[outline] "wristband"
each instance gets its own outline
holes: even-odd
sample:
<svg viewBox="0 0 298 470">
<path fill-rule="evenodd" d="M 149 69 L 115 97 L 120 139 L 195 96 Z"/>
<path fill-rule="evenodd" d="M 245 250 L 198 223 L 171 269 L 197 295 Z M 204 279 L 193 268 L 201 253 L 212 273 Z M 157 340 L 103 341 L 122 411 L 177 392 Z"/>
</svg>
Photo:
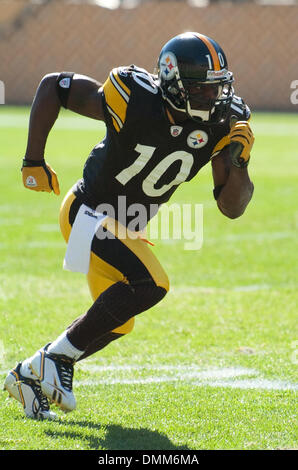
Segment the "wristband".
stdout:
<svg viewBox="0 0 298 470">
<path fill-rule="evenodd" d="M 22 167 L 33 167 L 44 166 L 45 162 L 45 160 L 44 159 L 40 160 L 31 160 L 24 158 L 23 157 Z"/>
</svg>

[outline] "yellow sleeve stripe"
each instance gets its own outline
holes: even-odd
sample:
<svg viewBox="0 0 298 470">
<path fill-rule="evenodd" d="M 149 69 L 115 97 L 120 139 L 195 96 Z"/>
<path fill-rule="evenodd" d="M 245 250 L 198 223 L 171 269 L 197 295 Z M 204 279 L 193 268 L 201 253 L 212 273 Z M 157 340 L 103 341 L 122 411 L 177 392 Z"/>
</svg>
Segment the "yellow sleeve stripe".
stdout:
<svg viewBox="0 0 298 470">
<path fill-rule="evenodd" d="M 223 148 L 230 144 L 230 139 L 229 135 L 226 135 L 218 142 L 211 153 L 211 158 L 218 154 Z"/>
<path fill-rule="evenodd" d="M 113 120 L 114 126 L 118 132 L 122 128 L 126 118 L 127 107 L 129 100 L 129 96 L 127 92 L 121 88 L 112 71 L 109 77 L 103 85 L 103 89 L 108 110 L 114 119 Z M 115 120 L 118 123 L 115 126 Z"/>
<path fill-rule="evenodd" d="M 114 126 L 118 133 L 119 131 L 120 133 L 120 128 L 118 124 L 117 123 L 117 122 L 114 117 L 112 117 L 112 121 Z"/>
<path fill-rule="evenodd" d="M 107 105 L 108 110 L 112 117 L 112 121 L 114 126 L 117 131 L 119 133 L 123 126 L 123 123 L 117 114 Z"/>
<path fill-rule="evenodd" d="M 117 69 L 113 69 L 111 73 L 111 79 L 113 79 L 114 78 L 117 83 L 116 86 L 119 85 L 120 89 L 119 91 L 121 92 L 122 91 L 124 96 L 127 95 L 129 100 L 130 92 L 131 94 L 130 90 L 120 78 L 118 74 L 118 73 Z"/>
</svg>

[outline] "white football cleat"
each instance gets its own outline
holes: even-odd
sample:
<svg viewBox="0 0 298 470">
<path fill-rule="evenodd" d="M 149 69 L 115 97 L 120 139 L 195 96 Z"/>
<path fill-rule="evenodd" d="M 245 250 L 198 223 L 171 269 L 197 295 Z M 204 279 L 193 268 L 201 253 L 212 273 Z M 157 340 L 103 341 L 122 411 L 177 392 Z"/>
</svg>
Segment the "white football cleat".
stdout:
<svg viewBox="0 0 298 470">
<path fill-rule="evenodd" d="M 76 408 L 76 401 L 72 391 L 73 369 L 74 360 L 64 355 L 53 354 L 46 351 L 47 346 L 39 351 L 33 356 L 29 366 L 34 375 L 39 379 L 43 394 L 52 402 L 53 402 L 65 412 L 71 411 Z"/>
<path fill-rule="evenodd" d="M 16 367 L 9 372 L 4 383 L 4 389 L 8 392 L 10 396 L 14 398 L 22 404 L 25 413 L 27 417 L 35 419 L 44 419 L 53 420 L 57 419 L 57 415 L 50 411 L 47 397 L 42 392 L 39 380 L 24 377 L 20 372 L 20 370 L 22 363 L 19 363 Z"/>
</svg>

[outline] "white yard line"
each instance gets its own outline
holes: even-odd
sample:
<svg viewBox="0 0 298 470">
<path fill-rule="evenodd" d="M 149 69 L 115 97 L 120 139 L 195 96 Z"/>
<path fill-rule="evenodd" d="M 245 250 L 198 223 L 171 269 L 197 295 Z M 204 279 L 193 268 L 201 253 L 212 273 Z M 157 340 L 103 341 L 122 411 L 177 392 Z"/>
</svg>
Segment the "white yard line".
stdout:
<svg viewBox="0 0 298 470">
<path fill-rule="evenodd" d="M 264 379 L 265 378 L 253 378 L 251 379 L 230 381 L 209 381 L 208 386 L 219 388 L 218 387 L 245 389 L 270 390 L 277 390 L 284 391 L 282 390 L 297 391 L 298 389 L 298 384 L 289 383 L 284 381 Z M 197 385 L 202 386 L 202 384 L 193 382 L 192 385 Z"/>
<path fill-rule="evenodd" d="M 184 365 L 113 365 L 102 366 L 90 363 L 81 363 L 78 367 L 85 372 L 89 372 L 92 377 L 84 380 L 74 380 L 74 388 L 81 387 L 91 387 L 121 385 L 146 385 L 166 383 L 170 383 L 195 387 L 203 387 L 228 388 L 247 390 L 250 389 L 259 390 L 298 391 L 298 384 L 276 379 L 268 379 L 260 376 L 260 374 L 257 370 L 238 367 L 201 369 L 195 365 L 188 366 Z M 9 370 L 0 370 L 0 375 L 5 376 Z"/>
<path fill-rule="evenodd" d="M 258 371 L 251 369 L 235 367 L 227 368 L 213 368 L 202 370 L 195 365 L 186 366 L 184 365 L 153 365 L 101 366 L 94 364 L 82 364 L 81 369 L 92 374 L 94 377 L 85 380 L 75 381 L 75 386 L 82 387 L 108 385 L 144 385 L 160 383 L 177 383 L 181 385 L 185 385 L 205 387 L 207 386 L 216 387 L 265 390 L 285 390 L 296 391 L 298 388 L 298 384 L 288 382 L 275 379 L 272 380 L 261 377 Z M 140 371 L 143 375 L 140 377 Z"/>
<path fill-rule="evenodd" d="M 219 237 L 210 237 L 205 234 L 204 236 L 203 245 L 215 244 L 219 242 L 223 243 L 224 242 L 252 241 L 261 242 L 279 240 L 293 238 L 297 238 L 297 232 L 293 230 L 293 231 L 262 232 L 256 232 L 248 234 L 242 234 L 240 233 L 236 234 L 232 234 L 222 235 Z M 156 241 L 156 243 L 161 244 L 181 244 L 185 242 L 184 238 L 178 239 L 168 238 L 170 239 L 161 239 Z M 150 240 L 150 230 L 148 230 L 148 237 Z"/>
<path fill-rule="evenodd" d="M 182 285 L 176 287 L 172 286 L 169 292 L 169 295 L 194 294 L 209 294 L 231 292 L 231 291 L 238 292 L 250 292 L 270 290 L 275 290 L 289 288 L 297 288 L 297 285 L 288 283 L 282 283 L 277 285 L 263 284 L 256 284 L 246 285 L 234 286 L 230 288 L 222 288 L 202 286 L 186 286 Z"/>
<path fill-rule="evenodd" d="M 297 233 L 294 229 L 293 231 L 287 231 L 265 232 L 257 232 L 246 234 L 248 233 L 242 234 L 241 233 L 235 234 L 228 234 L 224 236 L 218 237 L 214 237 L 216 238 L 206 236 L 204 241 L 212 243 L 217 242 L 220 240 L 229 241 L 252 240 L 266 241 L 267 240 L 276 240 L 290 238 L 296 238 Z"/>
</svg>

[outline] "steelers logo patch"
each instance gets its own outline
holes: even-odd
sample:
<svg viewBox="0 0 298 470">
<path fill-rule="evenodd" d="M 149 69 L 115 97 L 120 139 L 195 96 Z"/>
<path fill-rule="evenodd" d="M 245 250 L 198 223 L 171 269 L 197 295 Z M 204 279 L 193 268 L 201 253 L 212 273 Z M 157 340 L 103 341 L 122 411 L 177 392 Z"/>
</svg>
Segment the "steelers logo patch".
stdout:
<svg viewBox="0 0 298 470">
<path fill-rule="evenodd" d="M 160 60 L 160 72 L 162 77 L 167 80 L 174 78 L 175 74 L 175 68 L 177 64 L 176 56 L 172 53 L 168 52 L 163 54 Z"/>
<path fill-rule="evenodd" d="M 187 143 L 189 147 L 197 149 L 204 147 L 207 144 L 208 140 L 208 136 L 206 132 L 201 130 L 195 130 L 190 133 L 187 139 Z"/>
</svg>

